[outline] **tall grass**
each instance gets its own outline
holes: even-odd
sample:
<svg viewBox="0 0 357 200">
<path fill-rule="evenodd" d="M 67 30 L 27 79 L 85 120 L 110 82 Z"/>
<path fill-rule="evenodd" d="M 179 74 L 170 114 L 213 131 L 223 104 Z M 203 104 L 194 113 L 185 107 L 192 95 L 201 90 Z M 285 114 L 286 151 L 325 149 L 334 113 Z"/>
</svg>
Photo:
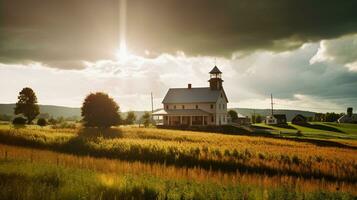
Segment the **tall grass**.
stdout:
<svg viewBox="0 0 357 200">
<path fill-rule="evenodd" d="M 222 185 L 210 182 L 200 183 L 194 181 L 186 180 L 164 179 L 147 175 L 132 175 L 99 173 L 94 171 L 57 166 L 46 164 L 31 163 L 22 161 L 10 160 L 0 160 L 0 196 L 4 199 L 109 199 L 283 199 L 287 200 L 292 199 L 354 199 L 353 195 L 348 193 L 323 191 L 305 192 L 298 191 L 292 186 L 282 186 L 268 190 L 260 187 L 253 187 L 240 184 L 232 185 Z"/>
<path fill-rule="evenodd" d="M 1 126 L 0 131 L 0 142 L 6 144 L 12 144 L 49 149 L 69 153 L 136 161 L 156 162 L 171 165 L 193 167 L 197 166 L 204 169 L 210 169 L 226 171 L 245 171 L 270 175 L 279 174 L 308 178 L 312 177 L 343 181 L 355 182 L 357 178 L 357 157 L 356 150 L 352 149 L 331 147 L 322 147 L 313 144 L 276 139 L 241 136 L 232 136 L 209 133 L 137 128 L 125 128 L 105 130 L 91 129 L 41 129 L 33 128 L 17 129 Z"/>
<path fill-rule="evenodd" d="M 184 167 L 169 166 L 157 163 L 130 162 L 104 158 L 95 158 L 88 156 L 79 156 L 71 155 L 44 150 L 39 150 L 28 148 L 5 145 L 0 145 L 0 157 L 4 159 L 11 159 L 24 160 L 33 163 L 45 163 L 59 166 L 97 171 L 95 172 L 114 174 L 112 173 L 139 175 L 149 175 L 169 180 L 173 179 L 178 180 L 191 180 L 200 183 L 210 182 L 222 185 L 233 185 L 237 183 L 270 189 L 279 187 L 281 185 L 292 185 L 298 190 L 304 192 L 312 192 L 320 190 L 336 192 L 337 187 L 339 191 L 357 194 L 355 190 L 355 185 L 351 183 L 339 182 L 333 182 L 310 178 L 311 179 L 305 179 L 281 175 L 273 176 L 266 175 L 235 172 L 229 172 L 206 170 L 199 167 L 190 168 Z"/>
</svg>

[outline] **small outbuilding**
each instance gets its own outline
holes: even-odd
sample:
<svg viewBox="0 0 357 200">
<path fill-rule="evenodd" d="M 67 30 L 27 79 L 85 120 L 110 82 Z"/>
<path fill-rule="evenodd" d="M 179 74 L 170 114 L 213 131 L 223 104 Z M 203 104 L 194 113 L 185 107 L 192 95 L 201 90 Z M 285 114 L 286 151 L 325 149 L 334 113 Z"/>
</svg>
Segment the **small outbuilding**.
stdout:
<svg viewBox="0 0 357 200">
<path fill-rule="evenodd" d="M 291 122 L 293 123 L 291 124 L 303 125 L 308 123 L 308 122 L 307 118 L 300 114 L 297 115 L 293 118 Z"/>
<path fill-rule="evenodd" d="M 266 117 L 265 122 L 265 123 L 269 125 L 273 125 L 286 124 L 287 123 L 287 119 L 285 114 L 273 114 L 275 115 L 270 115 Z"/>
</svg>

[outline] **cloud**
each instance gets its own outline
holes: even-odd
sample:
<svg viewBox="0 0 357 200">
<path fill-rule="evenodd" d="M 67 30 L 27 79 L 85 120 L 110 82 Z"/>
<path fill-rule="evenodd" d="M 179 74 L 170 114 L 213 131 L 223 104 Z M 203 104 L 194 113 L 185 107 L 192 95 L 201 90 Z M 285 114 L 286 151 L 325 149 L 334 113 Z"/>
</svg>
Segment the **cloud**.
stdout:
<svg viewBox="0 0 357 200">
<path fill-rule="evenodd" d="M 162 100 L 168 89 L 174 87 L 187 87 L 187 83 L 192 83 L 194 87 L 208 87 L 209 72 L 214 64 L 214 57 L 204 56 L 191 56 L 181 52 L 173 54 L 162 54 L 153 58 L 131 55 L 126 60 L 110 60 L 84 61 L 85 68 L 80 70 L 61 70 L 47 67 L 40 63 L 34 63 L 25 65 L 5 64 L 0 64 L 0 89 L 3 93 L 0 97 L 0 102 L 15 102 L 17 93 L 25 86 L 31 86 L 39 96 L 39 103 L 74 106 L 80 106 L 85 96 L 90 92 L 101 91 L 108 93 L 120 104 L 122 110 L 151 110 L 150 93 L 153 92 L 155 100 L 155 108 L 160 108 Z M 310 63 L 311 58 L 317 53 L 320 43 L 309 43 L 295 50 L 277 53 L 271 51 L 261 50 L 245 56 L 232 59 L 220 57 L 216 61 L 218 66 L 223 73 L 224 85 L 229 101 L 229 107 L 269 108 L 269 97 L 272 92 L 276 103 L 276 108 L 341 112 L 345 111 L 345 107 L 357 107 L 357 95 L 355 91 L 357 87 L 357 73 L 350 71 L 341 64 L 325 62 Z"/>
<path fill-rule="evenodd" d="M 174 54 L 179 50 L 190 56 L 209 56 L 230 58 L 233 54 L 248 55 L 260 50 L 279 52 L 299 48 L 305 43 L 317 42 L 323 39 L 330 39 L 357 32 L 357 2 L 353 0 L 338 1 L 334 0 L 225 0 L 221 1 L 207 0 L 184 1 L 180 0 L 153 0 L 149 1 L 129 0 L 127 6 L 127 44 L 129 49 L 137 55 L 154 57 L 163 54 Z M 7 63 L 26 63 L 30 61 L 45 63 L 50 67 L 65 69 L 83 69 L 82 60 L 93 62 L 99 60 L 115 60 L 115 53 L 119 46 L 119 0 L 83 0 L 1 0 L 0 38 L 0 62 Z"/>
<path fill-rule="evenodd" d="M 357 34 L 354 34 L 337 39 L 329 40 L 324 40 L 320 42 L 320 46 L 316 54 L 311 58 L 310 63 L 312 64 L 321 62 L 325 62 L 341 64 L 348 68 L 349 70 L 353 71 L 357 71 Z"/>
</svg>

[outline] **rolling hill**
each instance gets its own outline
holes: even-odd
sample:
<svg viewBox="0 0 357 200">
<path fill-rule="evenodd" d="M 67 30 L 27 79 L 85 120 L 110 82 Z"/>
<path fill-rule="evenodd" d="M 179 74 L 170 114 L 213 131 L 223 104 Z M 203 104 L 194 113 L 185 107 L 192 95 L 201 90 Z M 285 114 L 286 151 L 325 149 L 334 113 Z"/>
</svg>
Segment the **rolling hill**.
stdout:
<svg viewBox="0 0 357 200">
<path fill-rule="evenodd" d="M 81 113 L 80 108 L 60 106 L 50 105 L 39 105 L 40 107 L 40 112 L 43 114 L 47 113 L 48 115 L 56 118 L 59 117 L 69 118 L 70 117 L 80 117 Z M 265 116 L 270 114 L 270 109 L 261 109 L 241 108 L 229 108 L 234 110 L 238 111 L 237 112 L 249 117 L 251 117 L 254 113 L 256 114 L 260 114 L 261 116 Z M 287 118 L 288 121 L 292 121 L 291 120 L 295 115 L 299 114 L 303 115 L 307 117 L 314 116 L 315 112 L 296 110 L 274 110 L 274 113 L 279 114 L 286 114 Z M 15 105 L 16 104 L 0 104 L 0 115 L 8 115 L 13 116 L 13 112 Z M 139 118 L 143 115 L 145 111 L 134 111 L 137 117 L 138 118 Z M 127 112 L 123 112 L 121 115 L 125 117 Z"/>
</svg>

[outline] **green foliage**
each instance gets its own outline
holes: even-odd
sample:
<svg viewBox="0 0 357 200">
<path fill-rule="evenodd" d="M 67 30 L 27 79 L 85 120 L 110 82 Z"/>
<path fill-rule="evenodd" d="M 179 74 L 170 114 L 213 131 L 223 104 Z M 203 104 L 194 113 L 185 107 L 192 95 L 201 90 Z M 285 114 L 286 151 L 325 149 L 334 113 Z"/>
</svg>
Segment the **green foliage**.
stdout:
<svg viewBox="0 0 357 200">
<path fill-rule="evenodd" d="M 40 113 L 39 111 L 39 107 L 37 104 L 37 98 L 34 92 L 31 88 L 25 87 L 27 88 L 23 88 L 18 97 L 18 101 L 16 104 L 14 111 L 15 115 L 22 114 L 27 118 L 28 124 L 30 124 L 36 117 Z"/>
<path fill-rule="evenodd" d="M 15 125 L 25 125 L 27 120 L 25 118 L 21 117 L 18 117 L 14 118 L 15 119 L 11 122 Z"/>
<path fill-rule="evenodd" d="M 136 120 L 136 116 L 134 112 L 133 111 L 129 111 L 127 114 L 127 115 L 124 121 L 124 124 L 128 124 L 129 125 L 134 124 L 135 120 Z"/>
<path fill-rule="evenodd" d="M 342 115 L 337 113 L 331 112 L 333 113 L 326 113 L 325 117 L 325 121 L 328 122 L 336 122 L 341 116 Z"/>
<path fill-rule="evenodd" d="M 234 110 L 230 110 L 229 109 L 228 114 L 232 120 L 233 121 L 237 120 L 238 118 L 238 113 Z"/>
<path fill-rule="evenodd" d="M 46 119 L 42 118 L 39 118 L 37 121 L 37 125 L 42 126 L 46 126 L 47 124 L 47 123 Z"/>
<path fill-rule="evenodd" d="M 0 114 L 0 121 L 11 121 L 12 117 L 12 116 L 4 114 Z"/>
<path fill-rule="evenodd" d="M 81 113 L 83 118 L 84 126 L 89 127 L 94 127 L 107 128 L 119 124 L 120 122 L 119 107 L 116 102 L 105 93 L 98 92 L 96 93 L 92 93 L 87 96 L 84 101 L 81 109 L 82 113 Z"/>
<path fill-rule="evenodd" d="M 253 125 L 255 123 L 261 123 L 263 120 L 262 116 L 259 114 L 253 114 L 252 117 L 252 121 Z"/>
<path fill-rule="evenodd" d="M 145 112 L 143 116 L 141 118 L 141 122 L 143 123 L 144 127 L 148 127 L 150 125 L 151 119 L 151 114 L 149 112 Z"/>
</svg>

